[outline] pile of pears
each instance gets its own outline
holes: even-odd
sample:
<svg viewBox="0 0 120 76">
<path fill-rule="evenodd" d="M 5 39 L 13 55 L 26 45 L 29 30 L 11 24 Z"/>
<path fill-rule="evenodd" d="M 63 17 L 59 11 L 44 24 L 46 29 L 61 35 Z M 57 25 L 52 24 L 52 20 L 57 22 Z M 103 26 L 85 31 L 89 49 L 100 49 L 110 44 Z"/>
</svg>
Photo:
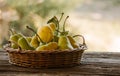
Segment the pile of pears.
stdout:
<svg viewBox="0 0 120 76">
<path fill-rule="evenodd" d="M 69 35 L 69 31 L 67 31 L 65 30 L 65 26 L 66 20 L 67 20 L 69 16 L 66 17 L 62 26 L 60 26 L 60 23 L 64 14 L 65 13 L 62 13 L 60 19 L 59 19 L 55 16 L 53 17 L 49 20 L 48 21 L 46 25 L 42 26 L 40 26 L 37 30 L 33 30 L 31 27 L 27 26 L 25 27 L 34 32 L 34 35 L 30 37 L 27 37 L 25 36 L 21 33 L 19 33 L 12 29 L 10 30 L 12 34 L 11 35 L 9 39 L 9 41 L 11 44 L 10 46 L 14 49 L 21 49 L 23 51 L 31 50 L 36 51 L 49 51 L 60 50 L 62 51 L 68 49 L 73 50 L 71 49 L 79 48 L 79 45 L 74 38 L 75 37 L 80 36 L 82 35 L 71 36 Z M 62 27 L 62 29 L 59 28 Z"/>
</svg>

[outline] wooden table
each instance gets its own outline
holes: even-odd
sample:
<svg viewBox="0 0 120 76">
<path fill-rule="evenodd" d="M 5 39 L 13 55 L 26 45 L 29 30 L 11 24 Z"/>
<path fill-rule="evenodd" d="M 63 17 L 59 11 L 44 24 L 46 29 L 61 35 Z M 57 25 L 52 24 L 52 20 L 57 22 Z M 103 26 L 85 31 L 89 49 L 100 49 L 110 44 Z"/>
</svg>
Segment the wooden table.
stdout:
<svg viewBox="0 0 120 76">
<path fill-rule="evenodd" d="M 6 52 L 2 50 L 0 50 L 0 76 L 17 76 L 15 75 L 20 76 L 82 76 L 80 75 L 91 76 L 89 75 L 94 76 L 94 75 L 96 76 L 103 75 L 101 76 L 118 75 L 120 76 L 120 53 L 111 53 L 109 52 L 105 53 L 101 52 L 103 53 L 98 52 L 90 53 L 84 53 L 81 61 L 81 64 L 75 67 L 69 68 L 62 68 L 46 69 L 36 69 L 24 68 L 12 65 L 8 62 L 8 57 Z"/>
</svg>

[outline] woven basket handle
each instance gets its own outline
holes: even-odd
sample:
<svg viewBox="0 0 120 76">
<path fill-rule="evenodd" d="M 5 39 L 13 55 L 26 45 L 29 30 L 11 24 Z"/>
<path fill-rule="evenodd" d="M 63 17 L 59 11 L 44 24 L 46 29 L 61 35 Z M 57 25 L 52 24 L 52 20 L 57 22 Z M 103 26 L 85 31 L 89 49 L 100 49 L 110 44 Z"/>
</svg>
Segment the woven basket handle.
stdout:
<svg viewBox="0 0 120 76">
<path fill-rule="evenodd" d="M 73 38 L 77 37 L 81 37 L 83 41 L 83 43 L 81 44 L 79 44 L 80 49 L 86 50 L 87 48 L 87 47 L 84 36 L 80 35 L 74 35 Z"/>
</svg>

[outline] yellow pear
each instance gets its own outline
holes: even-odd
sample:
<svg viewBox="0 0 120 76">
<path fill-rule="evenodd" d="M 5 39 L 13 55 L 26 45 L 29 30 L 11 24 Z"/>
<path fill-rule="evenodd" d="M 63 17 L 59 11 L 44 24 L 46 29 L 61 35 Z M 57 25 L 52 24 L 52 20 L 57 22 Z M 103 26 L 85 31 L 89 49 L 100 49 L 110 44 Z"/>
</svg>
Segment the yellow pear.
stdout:
<svg viewBox="0 0 120 76">
<path fill-rule="evenodd" d="M 55 32 L 56 28 L 56 25 L 54 23 L 50 23 L 49 25 L 53 32 Z"/>
<path fill-rule="evenodd" d="M 78 48 L 79 46 L 75 40 L 74 41 L 73 37 L 69 36 L 66 37 L 68 38 L 70 42 L 73 47 L 74 48 Z"/>
<path fill-rule="evenodd" d="M 39 27 L 37 31 L 37 33 L 43 42 L 46 43 L 50 42 L 53 38 L 54 36 L 52 29 L 48 26 L 42 26 L 44 27 Z"/>
<path fill-rule="evenodd" d="M 35 36 L 33 36 L 31 41 L 30 44 L 32 46 L 35 48 L 37 48 L 39 46 L 40 42 L 39 43 L 38 38 L 35 34 Z"/>
<path fill-rule="evenodd" d="M 36 48 L 36 51 L 46 51 L 44 50 L 48 51 L 49 50 L 50 51 L 55 50 L 59 47 L 58 46 L 57 42 L 49 42 L 48 44 L 42 45 Z"/>
<path fill-rule="evenodd" d="M 59 49 L 63 50 L 68 49 L 73 49 L 73 48 L 68 38 L 66 37 L 68 36 L 60 36 L 58 42 Z"/>
</svg>

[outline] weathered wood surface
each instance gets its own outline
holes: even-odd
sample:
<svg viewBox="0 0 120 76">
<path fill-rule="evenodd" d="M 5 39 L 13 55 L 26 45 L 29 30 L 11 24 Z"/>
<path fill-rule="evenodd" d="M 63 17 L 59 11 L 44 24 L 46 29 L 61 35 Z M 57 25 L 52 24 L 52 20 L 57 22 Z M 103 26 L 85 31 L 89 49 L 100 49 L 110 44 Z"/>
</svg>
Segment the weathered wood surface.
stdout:
<svg viewBox="0 0 120 76">
<path fill-rule="evenodd" d="M 46 69 L 36 69 L 24 68 L 12 65 L 8 62 L 8 57 L 6 52 L 2 50 L 0 50 L 0 76 L 17 76 L 15 75 L 20 76 L 34 76 L 32 75 L 37 76 L 85 76 L 83 75 L 87 76 L 91 76 L 89 75 L 94 76 L 104 76 L 108 75 L 107 76 L 111 75 L 115 76 L 116 75 L 120 76 L 120 53 L 96 53 L 98 52 L 94 53 L 84 53 L 81 61 L 81 64 L 75 67 L 67 68 L 62 68 Z"/>
</svg>

